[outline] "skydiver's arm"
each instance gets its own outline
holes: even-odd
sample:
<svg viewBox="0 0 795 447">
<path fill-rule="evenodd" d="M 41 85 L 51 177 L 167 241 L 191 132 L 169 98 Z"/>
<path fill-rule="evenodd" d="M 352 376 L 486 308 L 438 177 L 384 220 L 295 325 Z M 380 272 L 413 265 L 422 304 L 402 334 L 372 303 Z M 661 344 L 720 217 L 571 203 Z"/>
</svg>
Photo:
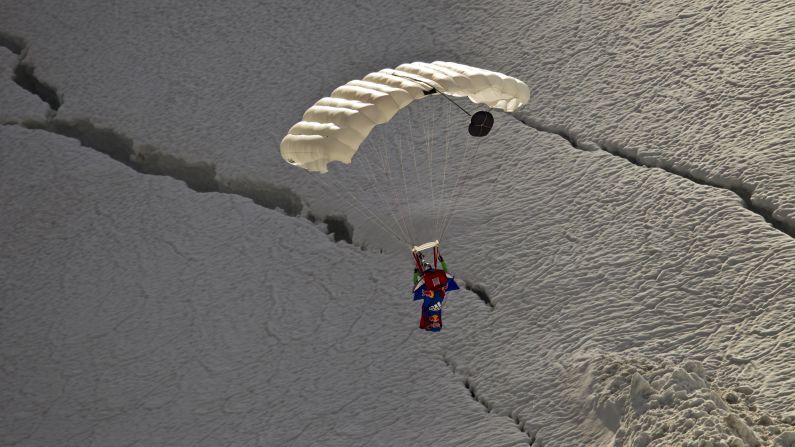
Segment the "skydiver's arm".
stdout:
<svg viewBox="0 0 795 447">
<path fill-rule="evenodd" d="M 445 273 L 449 273 L 447 265 L 442 256 L 440 254 L 439 259 L 442 269 Z"/>
<path fill-rule="evenodd" d="M 420 278 L 420 275 L 417 269 L 415 269 L 413 275 L 413 284 L 415 287 L 418 283 Z"/>
</svg>

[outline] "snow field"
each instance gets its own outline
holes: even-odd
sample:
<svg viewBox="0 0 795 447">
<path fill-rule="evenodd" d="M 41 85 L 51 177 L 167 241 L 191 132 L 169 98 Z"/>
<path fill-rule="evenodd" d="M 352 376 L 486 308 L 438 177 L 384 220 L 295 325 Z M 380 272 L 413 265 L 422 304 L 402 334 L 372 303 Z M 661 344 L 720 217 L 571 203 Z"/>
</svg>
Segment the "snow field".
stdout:
<svg viewBox="0 0 795 447">
<path fill-rule="evenodd" d="M 3 311 L 0 320 L 3 358 L 0 438 L 5 445 L 287 445 L 411 445 L 428 442 L 440 445 L 480 444 L 527 445 L 527 438 L 508 418 L 486 416 L 440 359 L 432 338 L 415 330 L 417 311 L 406 298 L 405 278 L 390 274 L 397 267 L 389 257 L 362 251 L 347 244 L 336 244 L 312 223 L 260 208 L 247 199 L 221 194 L 198 194 L 170 178 L 141 175 L 101 154 L 78 145 L 76 141 L 38 131 L 3 126 L 0 197 L 6 197 L 0 221 Z M 479 302 L 474 297 L 461 303 L 458 311 L 478 313 Z"/>
<path fill-rule="evenodd" d="M 93 153 L 70 164 L 56 157 L 69 140 L 4 128 L 4 197 L 6 272 L 3 307 L 11 306 L 3 325 L 6 384 L 2 391 L 16 411 L 1 435 L 10 445 L 40 445 L 69 432 L 72 444 L 134 442 L 186 445 L 365 445 L 409 445 L 429 439 L 444 445 L 731 445 L 793 445 L 793 398 L 793 240 L 786 232 L 769 227 L 758 213 L 768 213 L 785 227 L 792 224 L 792 48 L 791 5 L 783 2 L 651 3 L 502 2 L 499 6 L 358 3 L 285 5 L 242 1 L 232 7 L 207 3 L 173 8 L 164 5 L 4 3 L 0 30 L 26 38 L 26 61 L 64 97 L 56 119 L 70 127 L 82 122 L 130 138 L 132 155 L 167 160 L 160 172 L 180 179 L 183 166 L 212 166 L 207 184 L 276 205 L 300 200 L 313 214 L 344 213 L 353 225 L 355 242 L 371 249 L 387 248 L 386 257 L 332 243 L 308 223 L 266 212 L 241 199 L 192 193 L 175 182 L 138 175 Z M 448 59 L 501 70 L 528 82 L 534 98 L 518 119 L 569 138 L 582 152 L 558 137 L 509 120 L 472 162 L 476 170 L 445 243 L 447 260 L 460 278 L 484 288 L 494 309 L 463 291 L 447 304 L 444 333 L 430 341 L 412 333 L 417 311 L 403 299 L 403 258 L 376 228 L 306 177 L 285 168 L 278 156 L 278 140 L 306 107 L 335 86 L 378 68 L 414 60 Z M 9 81 L 17 55 L 0 48 L 6 80 L 0 86 L 3 121 L 43 120 L 42 102 Z M 369 298 L 378 319 L 354 318 Z M 313 278 L 308 305 L 296 278 Z M 665 169 L 644 169 L 606 152 Z M 95 169 L 91 180 L 62 174 Z M 444 419 L 427 418 L 442 403 Z M 289 199 L 267 201 L 278 190 Z M 371 337 L 356 338 L 361 324 Z"/>
</svg>

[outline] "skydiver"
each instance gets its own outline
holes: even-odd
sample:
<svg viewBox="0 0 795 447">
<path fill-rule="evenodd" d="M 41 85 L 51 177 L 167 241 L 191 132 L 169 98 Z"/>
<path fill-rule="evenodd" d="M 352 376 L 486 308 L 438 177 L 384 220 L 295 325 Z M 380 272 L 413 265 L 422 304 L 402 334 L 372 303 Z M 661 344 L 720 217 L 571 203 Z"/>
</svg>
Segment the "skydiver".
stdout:
<svg viewBox="0 0 795 447">
<path fill-rule="evenodd" d="M 441 314 L 443 302 L 447 292 L 455 290 L 459 288 L 453 277 L 448 271 L 448 267 L 442 256 L 438 255 L 437 259 L 441 265 L 441 271 L 437 271 L 432 265 L 425 260 L 420 252 L 417 261 L 422 267 L 422 272 L 415 266 L 413 278 L 414 290 L 414 300 L 423 300 L 421 316 L 419 327 L 428 331 L 437 332 L 441 330 L 442 326 Z"/>
</svg>

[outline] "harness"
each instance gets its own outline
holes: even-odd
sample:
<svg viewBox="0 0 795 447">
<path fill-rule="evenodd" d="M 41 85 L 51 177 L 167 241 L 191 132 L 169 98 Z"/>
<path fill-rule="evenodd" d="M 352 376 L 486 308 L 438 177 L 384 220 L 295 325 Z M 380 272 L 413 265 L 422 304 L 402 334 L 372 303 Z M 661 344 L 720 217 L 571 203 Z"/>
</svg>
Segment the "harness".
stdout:
<svg viewBox="0 0 795 447">
<path fill-rule="evenodd" d="M 438 266 L 440 253 L 438 240 L 418 246 L 413 247 L 412 254 L 417 270 L 422 273 L 425 286 L 428 290 L 444 292 L 447 282 L 447 274 L 443 270 L 439 270 Z M 422 257 L 421 252 L 432 247 L 433 259 L 433 270 L 426 272 L 422 262 Z"/>
</svg>

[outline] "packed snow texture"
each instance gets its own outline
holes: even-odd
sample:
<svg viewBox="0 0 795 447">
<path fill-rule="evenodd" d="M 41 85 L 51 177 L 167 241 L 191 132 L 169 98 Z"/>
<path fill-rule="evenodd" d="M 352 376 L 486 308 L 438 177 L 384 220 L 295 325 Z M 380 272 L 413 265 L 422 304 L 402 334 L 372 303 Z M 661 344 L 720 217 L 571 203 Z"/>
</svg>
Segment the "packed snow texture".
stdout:
<svg viewBox="0 0 795 447">
<path fill-rule="evenodd" d="M 795 445 L 795 201 L 793 18 L 795 11 L 787 2 L 618 2 L 457 2 L 450 4 L 375 2 L 260 2 L 161 4 L 1 1 L 0 42 L 23 42 L 22 60 L 41 82 L 58 90 L 59 110 L 30 116 L 39 99 L 9 81 L 17 55 L 3 56 L 3 119 L 39 130 L 2 129 L 2 254 L 2 386 L 2 442 L 9 445 L 73 444 L 260 445 L 541 445 L 694 446 Z M 514 118 L 505 115 L 471 160 L 472 173 L 443 247 L 449 264 L 461 280 L 481 291 L 489 307 L 468 291 L 452 293 L 445 311 L 445 330 L 431 337 L 416 331 L 416 309 L 409 301 L 407 256 L 380 229 L 309 177 L 286 166 L 278 155 L 278 140 L 309 105 L 335 87 L 368 72 L 410 61 L 451 60 L 504 72 L 527 82 L 534 96 Z M 243 198 L 195 192 L 226 191 L 293 215 L 343 214 L 352 224 L 355 247 L 331 242 L 320 226 L 257 207 Z M 122 165 L 52 133 L 67 135 L 128 165 Z M 326 177 L 341 184 L 353 177 L 343 168 Z M 190 188 L 141 173 L 163 174 L 185 181 Z M 361 198 L 368 209 L 382 209 L 374 196 Z"/>
<path fill-rule="evenodd" d="M 309 2 L 240 0 L 234 3 L 146 4 L 116 2 L 100 6 L 85 0 L 67 5 L 54 1 L 29 3 L 4 0 L 0 29 L 35 41 L 28 55 L 46 81 L 59 87 L 66 97 L 62 119 L 90 119 L 97 127 L 118 127 L 141 146 L 150 146 L 188 160 L 217 163 L 221 178 L 276 179 L 278 184 L 296 183 L 290 174 L 285 180 L 281 160 L 273 148 L 306 108 L 333 88 L 376 69 L 414 60 L 453 60 L 476 66 L 491 67 L 523 79 L 532 87 L 533 100 L 520 116 L 548 128 L 563 131 L 580 141 L 596 143 L 638 157 L 648 164 L 671 167 L 695 177 L 753 192 L 754 199 L 795 229 L 792 157 L 795 102 L 791 79 L 795 78 L 795 29 L 790 25 L 795 9 L 789 1 L 731 1 L 727 2 L 657 1 L 644 3 L 505 0 L 488 6 L 478 2 Z"/>
<path fill-rule="evenodd" d="M 310 222 L 261 208 L 245 198 L 214 193 L 199 195 L 170 178 L 141 175 L 67 138 L 4 126 L 0 131 L 0 197 L 18 197 L 5 203 L 0 222 L 0 246 L 5 255 L 0 260 L 4 275 L 0 321 L 3 360 L 0 393 L 0 440 L 3 445 L 341 445 L 491 445 L 527 445 L 527 438 L 511 420 L 484 412 L 444 363 L 432 335 L 415 331 L 416 311 L 405 301 L 405 277 L 390 274 L 401 267 L 389 256 L 366 252 L 347 244 L 337 244 Z M 453 307 L 449 312 L 479 314 L 485 312 L 475 298 Z"/>
</svg>

